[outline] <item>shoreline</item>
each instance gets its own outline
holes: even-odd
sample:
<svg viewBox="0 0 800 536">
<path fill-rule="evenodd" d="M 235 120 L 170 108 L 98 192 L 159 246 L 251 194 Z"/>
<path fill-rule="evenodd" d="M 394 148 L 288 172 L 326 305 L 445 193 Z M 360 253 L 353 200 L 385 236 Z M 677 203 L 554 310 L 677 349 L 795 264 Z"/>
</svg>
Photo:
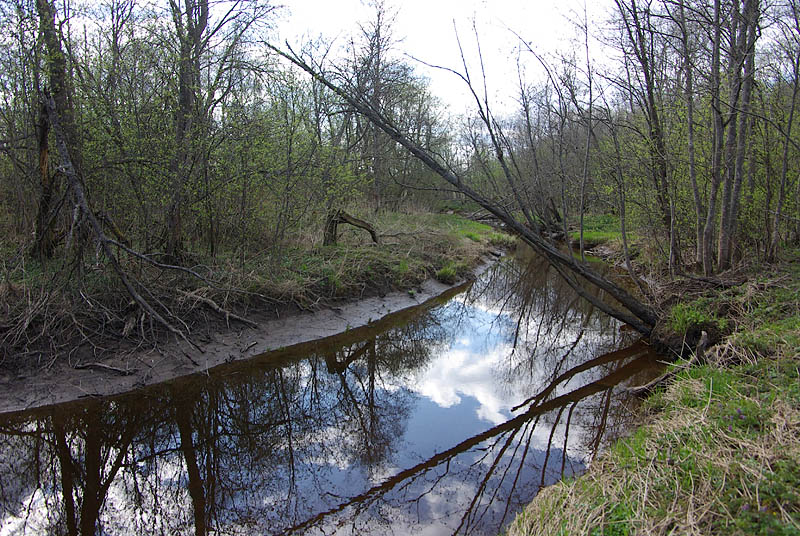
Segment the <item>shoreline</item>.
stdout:
<svg viewBox="0 0 800 536">
<path fill-rule="evenodd" d="M 259 328 L 245 327 L 221 330 L 213 334 L 210 341 L 203 344 L 201 353 L 176 340 L 145 351 L 140 350 L 124 353 L 76 368 L 68 363 L 58 362 L 43 370 L 27 371 L 13 378 L 1 377 L 0 414 L 16 413 L 85 399 L 119 395 L 145 387 L 201 373 L 210 373 L 213 369 L 232 363 L 241 363 L 258 358 L 265 359 L 272 354 L 277 354 L 306 345 L 313 346 L 343 335 L 397 321 L 397 316 L 426 305 L 433 306 L 450 292 L 458 293 L 497 261 L 495 257 L 484 255 L 480 264 L 470 271 L 468 277 L 448 285 L 429 277 L 415 291 L 397 291 L 378 296 L 348 301 L 310 313 L 298 312 L 277 319 L 255 316 L 247 319 L 257 322 Z"/>
<path fill-rule="evenodd" d="M 585 534 L 595 536 L 607 534 L 796 534 L 800 527 L 800 366 L 800 317 L 797 298 L 800 290 L 800 250 L 794 250 L 780 263 L 752 268 L 744 282 L 724 288 L 684 294 L 675 302 L 666 318 L 667 323 L 704 328 L 715 326 L 726 334 L 700 361 L 690 357 L 670 365 L 672 380 L 647 395 L 639 412 L 641 424 L 611 444 L 582 476 L 544 488 L 514 520 L 505 533 L 514 536 L 537 534 Z"/>
</svg>

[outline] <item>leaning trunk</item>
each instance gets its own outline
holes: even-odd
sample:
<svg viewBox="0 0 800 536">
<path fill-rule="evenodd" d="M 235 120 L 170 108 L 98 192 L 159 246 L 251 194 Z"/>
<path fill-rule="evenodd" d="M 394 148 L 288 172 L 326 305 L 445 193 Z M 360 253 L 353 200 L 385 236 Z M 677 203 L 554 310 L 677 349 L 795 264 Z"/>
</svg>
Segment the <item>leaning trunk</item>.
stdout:
<svg viewBox="0 0 800 536">
<path fill-rule="evenodd" d="M 384 132 L 393 140 L 404 147 L 435 173 L 506 224 L 510 230 L 516 233 L 551 263 L 574 289 L 596 307 L 621 321 L 631 325 L 635 330 L 648 335 L 659 319 L 654 310 L 633 297 L 630 293 L 612 281 L 599 274 L 584 264 L 576 261 L 571 254 L 561 251 L 527 226 L 516 220 L 510 212 L 486 198 L 465 184 L 461 177 L 440 162 L 432 155 L 401 133 L 393 123 L 363 100 L 337 86 L 296 56 L 291 56 L 273 47 L 274 51 L 304 70 L 337 94 Z M 631 312 L 630 313 L 616 307 L 585 291 L 573 277 L 575 275 L 606 292 Z"/>
</svg>

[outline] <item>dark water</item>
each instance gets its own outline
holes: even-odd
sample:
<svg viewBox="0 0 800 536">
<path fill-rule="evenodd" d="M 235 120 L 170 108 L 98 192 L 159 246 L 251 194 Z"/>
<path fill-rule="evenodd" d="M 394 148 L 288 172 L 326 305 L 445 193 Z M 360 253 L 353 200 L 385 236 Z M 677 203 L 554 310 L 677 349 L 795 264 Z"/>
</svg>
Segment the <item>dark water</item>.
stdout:
<svg viewBox="0 0 800 536">
<path fill-rule="evenodd" d="M 29 413 L 0 416 L 0 534 L 325 534 L 495 534 L 544 486 L 584 469 L 603 442 L 623 432 L 632 414 L 622 384 L 642 381 L 656 369 L 655 357 L 611 320 L 574 295 L 534 257 L 501 262 L 463 292 L 323 343 L 303 345 L 125 396 L 57 406 Z"/>
</svg>

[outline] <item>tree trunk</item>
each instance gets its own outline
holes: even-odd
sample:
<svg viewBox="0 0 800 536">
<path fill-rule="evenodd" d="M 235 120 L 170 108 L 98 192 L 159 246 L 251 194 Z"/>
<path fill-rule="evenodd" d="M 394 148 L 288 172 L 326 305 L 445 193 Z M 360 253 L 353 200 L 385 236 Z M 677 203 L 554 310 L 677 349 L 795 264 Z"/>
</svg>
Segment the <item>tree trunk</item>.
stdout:
<svg viewBox="0 0 800 536">
<path fill-rule="evenodd" d="M 80 531 L 82 536 L 95 536 L 101 506 L 104 500 L 103 488 L 101 484 L 101 472 L 103 468 L 103 461 L 101 455 L 101 441 L 99 423 L 94 419 L 88 423 L 84 445 L 84 489 L 80 512 Z"/>
<path fill-rule="evenodd" d="M 191 422 L 192 405 L 188 403 L 178 405 L 175 409 L 175 421 L 179 430 L 180 448 L 186 467 L 188 479 L 188 490 L 191 498 L 194 523 L 194 535 L 203 536 L 207 533 L 206 512 L 206 503 L 205 490 L 197 459 L 197 452 L 193 442 Z"/>
<path fill-rule="evenodd" d="M 32 251 L 33 255 L 41 260 L 51 258 L 54 252 L 55 244 L 55 237 L 54 228 L 56 215 L 53 204 L 53 198 L 57 188 L 55 177 L 50 175 L 48 163 L 49 157 L 49 123 L 45 107 L 41 105 L 40 110 L 39 123 L 37 127 L 37 136 L 39 152 L 39 171 L 41 187 L 41 193 L 36 221 L 35 242 Z"/>
<path fill-rule="evenodd" d="M 381 243 L 378 234 L 372 225 L 367 222 L 354 217 L 341 210 L 337 210 L 329 213 L 326 219 L 323 244 L 325 246 L 336 244 L 338 237 L 338 224 L 345 223 L 361 228 L 369 232 L 374 243 L 379 245 Z"/>
<path fill-rule="evenodd" d="M 53 424 L 53 432 L 60 471 L 60 479 L 64 512 L 68 536 L 77 536 L 78 532 L 76 513 L 76 508 L 73 494 L 75 486 L 75 469 L 69 445 L 66 440 L 66 429 L 60 416 L 53 416 L 52 420 Z"/>
<path fill-rule="evenodd" d="M 327 214 L 324 231 L 323 246 L 327 246 L 336 244 L 338 239 L 338 225 L 339 221 L 338 216 L 338 210 L 331 211 Z"/>
<path fill-rule="evenodd" d="M 780 243 L 780 223 L 787 186 L 787 179 L 789 164 L 789 149 L 791 142 L 791 136 L 793 120 L 795 114 L 798 94 L 800 87 L 800 52 L 796 51 L 793 67 L 793 79 L 792 97 L 787 124 L 785 130 L 780 182 L 777 201 L 772 221 L 772 236 L 768 246 L 766 256 L 768 260 L 775 260 L 777 255 Z M 798 180 L 798 188 L 800 191 L 800 180 Z M 797 195 L 796 202 L 800 199 L 800 195 Z M 795 18 L 796 26 L 800 24 Z M 796 9 L 793 14 L 797 17 Z"/>
<path fill-rule="evenodd" d="M 672 272 L 679 261 L 679 252 L 674 249 L 676 241 L 673 233 L 675 229 L 670 203 L 668 176 L 667 150 L 656 91 L 655 71 L 652 42 L 653 36 L 648 11 L 644 12 L 644 21 L 640 17 L 640 12 L 635 0 L 630 0 L 630 6 L 623 4 L 621 0 L 616 0 L 616 4 L 623 21 L 628 39 L 634 51 L 634 55 L 641 69 L 643 80 L 643 106 L 649 129 L 648 136 L 652 178 L 664 228 L 669 237 L 671 249 L 669 264 Z"/>
<path fill-rule="evenodd" d="M 702 264 L 703 254 L 703 211 L 697 179 L 696 167 L 694 131 L 694 81 L 690 47 L 689 46 L 689 33 L 685 17 L 684 0 L 679 0 L 679 23 L 681 30 L 681 36 L 686 83 L 687 129 L 687 148 L 689 163 L 689 173 L 694 202 L 696 219 L 695 223 L 696 243 L 696 249 L 695 262 Z"/>
<path fill-rule="evenodd" d="M 78 176 L 81 177 L 82 161 L 74 115 L 70 95 L 71 88 L 68 80 L 66 58 L 63 52 L 55 21 L 56 11 L 50 0 L 36 0 L 36 6 L 39 17 L 42 38 L 46 49 L 46 67 L 50 93 L 59 112 L 61 128 L 65 143 L 70 153 L 72 162 Z M 54 177 L 50 177 L 48 164 L 49 152 L 48 148 L 49 122 L 46 109 L 43 104 L 40 110 L 40 122 L 37 135 L 39 151 L 39 171 L 42 190 L 36 224 L 35 244 L 33 250 L 34 254 L 41 258 L 51 258 L 54 248 L 54 226 L 57 215 L 58 206 L 53 206 L 54 197 L 57 187 Z"/>
<path fill-rule="evenodd" d="M 758 0 L 749 0 L 746 5 L 744 12 L 745 22 L 744 35 L 745 33 L 744 68 L 741 97 L 741 112 L 739 116 L 738 136 L 734 172 L 734 179 L 728 211 L 729 215 L 726 228 L 725 261 L 726 266 L 730 266 L 732 262 L 737 227 L 742 185 L 745 173 L 744 164 L 749 138 L 750 111 L 752 91 L 754 80 L 754 69 L 755 43 L 758 31 L 759 7 Z"/>
<path fill-rule="evenodd" d="M 703 255 L 702 262 L 704 272 L 706 276 L 712 275 L 714 268 L 713 247 L 714 225 L 716 218 L 717 207 L 716 207 L 718 191 L 721 180 L 722 157 L 724 141 L 724 126 L 719 93 L 721 84 L 720 79 L 721 20 L 721 13 L 720 0 L 714 0 L 714 12 L 711 73 L 711 110 L 713 118 L 713 128 L 714 134 L 712 150 L 711 186 L 703 233 Z"/>
<path fill-rule="evenodd" d="M 437 161 L 435 157 L 402 134 L 394 124 L 358 96 L 350 93 L 334 84 L 298 57 L 285 53 L 274 47 L 269 48 L 304 70 L 337 94 L 384 132 L 393 140 L 404 147 L 435 173 L 506 224 L 514 232 L 541 254 L 564 276 L 566 269 L 606 292 L 629 310 L 631 314 L 619 309 L 588 293 L 573 281 L 565 277 L 568 283 L 582 296 L 599 309 L 629 325 L 641 333 L 649 335 L 658 320 L 658 316 L 653 309 L 636 299 L 623 288 L 599 274 L 584 264 L 576 262 L 571 254 L 562 252 L 528 227 L 518 221 L 504 208 L 492 202 L 465 184 L 461 177 L 447 167 Z"/>
<path fill-rule="evenodd" d="M 172 194 L 166 215 L 166 252 L 168 257 L 174 261 L 180 260 L 184 254 L 182 213 L 184 198 L 184 189 L 189 181 L 194 167 L 194 161 L 197 150 L 198 131 L 200 127 L 196 108 L 197 94 L 200 87 L 200 56 L 203 50 L 203 35 L 208 24 L 209 8 L 208 0 L 185 0 L 185 12 L 175 0 L 169 0 L 179 48 L 178 69 L 178 108 L 176 113 L 175 134 L 175 153 L 171 165 L 173 180 Z"/>
</svg>

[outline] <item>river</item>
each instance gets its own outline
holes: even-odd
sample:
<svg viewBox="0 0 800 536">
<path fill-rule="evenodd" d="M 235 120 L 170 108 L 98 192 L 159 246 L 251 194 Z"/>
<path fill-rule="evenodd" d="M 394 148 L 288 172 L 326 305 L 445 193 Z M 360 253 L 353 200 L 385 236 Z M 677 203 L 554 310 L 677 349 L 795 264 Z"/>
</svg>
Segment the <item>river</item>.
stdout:
<svg viewBox="0 0 800 536">
<path fill-rule="evenodd" d="M 643 382 L 658 369 L 657 357 L 636 337 L 573 293 L 539 258 L 522 253 L 494 265 L 473 283 L 393 319 L 316 344 L 304 344 L 120 396 L 58 405 L 0 416 L 0 535 L 77 534 L 141 535 L 150 534 L 496 534 L 545 486 L 582 471 L 605 443 L 630 427 L 633 404 L 623 386 Z"/>
</svg>

